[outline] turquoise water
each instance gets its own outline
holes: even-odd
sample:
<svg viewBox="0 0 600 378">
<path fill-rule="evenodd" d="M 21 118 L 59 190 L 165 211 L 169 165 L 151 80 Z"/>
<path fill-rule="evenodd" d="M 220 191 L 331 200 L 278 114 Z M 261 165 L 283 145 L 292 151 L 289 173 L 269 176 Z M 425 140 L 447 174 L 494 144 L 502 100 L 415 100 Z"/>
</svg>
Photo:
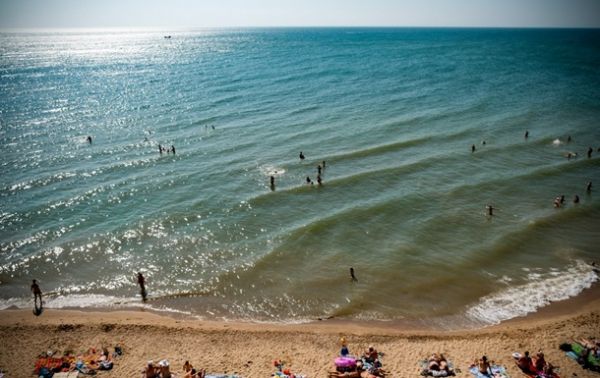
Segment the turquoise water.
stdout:
<svg viewBox="0 0 600 378">
<path fill-rule="evenodd" d="M 423 29 L 230 29 L 190 31 L 65 31 L 0 34 L 0 145 L 3 151 L 0 167 L 0 308 L 31 306 L 30 279 L 37 278 L 46 295 L 46 307 L 141 306 L 134 273 L 144 271 L 150 297 L 145 307 L 186 313 L 203 318 L 294 322 L 330 316 L 353 319 L 404 320 L 493 323 L 534 311 L 552 301 L 574 296 L 599 279 L 587 262 L 600 259 L 600 30 Z M 305 185 L 306 175 L 316 180 L 318 164 L 324 160 L 323 187 Z M 159 154 L 158 145 L 176 146 L 176 154 Z M 554 197 L 565 194 L 565 206 L 553 208 Z M 485 216 L 486 203 L 497 207 L 494 217 Z M 349 267 L 355 267 L 358 283 L 350 282 Z M 275 190 L 269 189 L 269 175 L 275 176 Z M 588 180 L 596 186 L 586 194 Z M 579 155 L 567 160 L 568 151 Z M 576 193 L 581 203 L 571 202 Z"/>
</svg>

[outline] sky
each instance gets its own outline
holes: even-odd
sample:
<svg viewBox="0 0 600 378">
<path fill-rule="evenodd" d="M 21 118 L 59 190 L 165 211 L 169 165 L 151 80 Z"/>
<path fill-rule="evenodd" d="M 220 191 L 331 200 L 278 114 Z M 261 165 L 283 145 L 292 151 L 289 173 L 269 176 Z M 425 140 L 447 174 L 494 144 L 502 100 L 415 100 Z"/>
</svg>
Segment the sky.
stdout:
<svg viewBox="0 0 600 378">
<path fill-rule="evenodd" d="M 466 27 L 600 27 L 600 0 L 195 0 L 0 0 L 0 29 L 25 28 L 181 28 L 264 26 L 409 26 Z"/>
</svg>

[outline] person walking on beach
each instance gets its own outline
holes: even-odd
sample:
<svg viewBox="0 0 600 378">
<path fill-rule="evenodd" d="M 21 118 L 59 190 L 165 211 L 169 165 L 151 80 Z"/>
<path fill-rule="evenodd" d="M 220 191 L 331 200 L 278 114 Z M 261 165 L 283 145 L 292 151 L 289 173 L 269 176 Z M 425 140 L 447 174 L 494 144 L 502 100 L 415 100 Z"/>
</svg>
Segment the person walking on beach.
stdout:
<svg viewBox="0 0 600 378">
<path fill-rule="evenodd" d="M 34 279 L 33 279 L 31 287 L 31 291 L 33 292 L 34 296 L 34 309 L 33 311 L 34 315 L 38 316 L 42 314 L 43 310 L 42 292 L 36 280 Z M 39 300 L 39 307 L 38 304 L 38 298 Z"/>
<path fill-rule="evenodd" d="M 140 291 L 142 298 L 143 302 L 146 302 L 147 300 L 147 294 L 145 286 L 145 279 L 141 272 L 139 272 L 138 271 L 137 276 L 138 283 L 140 287 Z"/>
<path fill-rule="evenodd" d="M 40 309 L 42 306 L 42 293 L 40 288 L 37 282 L 37 280 L 33 279 L 31 287 L 31 290 L 34 295 L 34 301 L 36 308 L 38 307 L 37 305 L 37 301 L 39 297 Z"/>
<path fill-rule="evenodd" d="M 350 271 L 351 279 L 352 282 L 358 282 L 357 277 L 356 279 L 353 267 L 350 267 Z"/>
</svg>

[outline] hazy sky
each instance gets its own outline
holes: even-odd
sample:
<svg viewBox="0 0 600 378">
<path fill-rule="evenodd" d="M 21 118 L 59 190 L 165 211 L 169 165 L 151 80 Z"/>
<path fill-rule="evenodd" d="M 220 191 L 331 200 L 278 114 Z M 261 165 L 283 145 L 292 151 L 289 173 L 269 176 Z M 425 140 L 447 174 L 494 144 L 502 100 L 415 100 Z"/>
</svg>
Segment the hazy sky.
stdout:
<svg viewBox="0 0 600 378">
<path fill-rule="evenodd" d="M 235 26 L 467 26 L 580 27 L 600 27 L 600 0 L 195 0 L 0 0 L 0 28 L 13 28 L 150 27 L 169 28 Z"/>
</svg>

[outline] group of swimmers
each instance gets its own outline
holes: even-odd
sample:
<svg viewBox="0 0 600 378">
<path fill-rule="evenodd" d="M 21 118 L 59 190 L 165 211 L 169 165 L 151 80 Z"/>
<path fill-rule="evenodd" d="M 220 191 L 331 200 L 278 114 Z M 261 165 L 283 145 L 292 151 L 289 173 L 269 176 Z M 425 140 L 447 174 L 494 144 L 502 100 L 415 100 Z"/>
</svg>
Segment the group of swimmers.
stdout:
<svg viewBox="0 0 600 378">
<path fill-rule="evenodd" d="M 324 171 L 326 167 L 326 162 L 322 160 L 322 163 L 317 165 L 317 183 L 320 187 L 322 184 L 322 178 L 321 176 Z M 314 183 L 311 179 L 309 175 L 306 178 L 306 184 L 309 185 L 314 185 Z M 301 151 L 299 155 L 301 161 L 305 159 L 305 157 L 302 151 Z"/>
<path fill-rule="evenodd" d="M 565 203 L 565 194 L 558 196 L 554 199 L 553 205 L 556 209 L 562 207 Z M 593 182 L 589 181 L 586 186 L 586 191 L 589 195 L 590 194 L 592 189 L 592 183 Z M 573 203 L 577 205 L 580 201 L 580 199 L 579 195 L 575 194 L 573 198 Z"/>
<path fill-rule="evenodd" d="M 565 195 L 562 195 L 555 198 L 553 205 L 556 208 L 562 207 L 565 202 Z M 493 216 L 496 209 L 493 205 L 489 204 L 486 207 L 486 212 L 488 216 Z M 589 194 L 591 193 L 592 185 L 592 181 L 588 181 L 586 188 L 586 192 Z M 579 195 L 575 194 L 573 198 L 573 203 L 577 205 L 580 201 Z M 587 153 L 587 157 L 591 158 L 593 152 L 593 148 L 589 146 Z M 567 156 L 569 159 L 577 155 L 576 153 L 569 152 Z M 527 140 L 529 136 L 529 132 L 527 129 L 523 137 Z M 473 154 L 476 150 L 474 143 L 471 147 L 471 151 Z M 571 142 L 572 140 L 571 136 L 569 135 L 566 142 Z M 484 146 L 486 144 L 485 140 L 481 142 Z M 600 148 L 598 148 L 598 152 L 600 152 Z"/>
<path fill-rule="evenodd" d="M 326 166 L 326 161 L 323 160 L 322 163 L 317 165 L 317 177 L 316 181 L 318 186 L 322 186 L 323 182 L 322 175 L 324 173 Z M 273 192 L 275 189 L 275 178 L 272 174 L 270 177 L 270 187 Z M 309 175 L 306 178 L 306 184 L 309 185 L 314 185 L 314 183 L 311 179 Z M 305 156 L 302 151 L 300 151 L 299 156 L 299 157 L 301 161 L 305 160 Z"/>
<path fill-rule="evenodd" d="M 169 149 L 168 147 L 166 148 L 160 144 L 158 145 L 159 151 L 159 152 L 162 156 L 162 153 L 171 153 L 176 154 L 176 150 L 174 146 L 175 145 L 171 145 L 171 146 Z"/>
</svg>

